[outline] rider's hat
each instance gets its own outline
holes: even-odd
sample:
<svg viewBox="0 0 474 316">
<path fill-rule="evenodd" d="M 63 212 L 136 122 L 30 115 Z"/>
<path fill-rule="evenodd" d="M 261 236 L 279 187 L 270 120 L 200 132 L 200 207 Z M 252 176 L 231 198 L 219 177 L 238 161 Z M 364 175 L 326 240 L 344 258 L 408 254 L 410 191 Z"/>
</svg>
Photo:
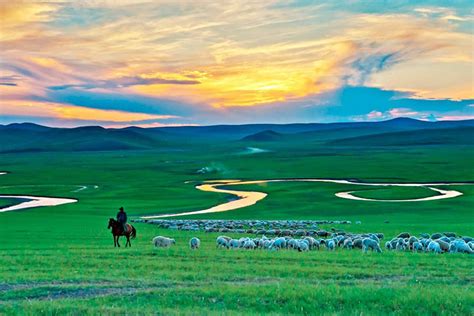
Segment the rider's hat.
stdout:
<svg viewBox="0 0 474 316">
<path fill-rule="evenodd" d="M 125 209 L 122 207 L 120 207 L 119 210 L 122 211 Z"/>
</svg>

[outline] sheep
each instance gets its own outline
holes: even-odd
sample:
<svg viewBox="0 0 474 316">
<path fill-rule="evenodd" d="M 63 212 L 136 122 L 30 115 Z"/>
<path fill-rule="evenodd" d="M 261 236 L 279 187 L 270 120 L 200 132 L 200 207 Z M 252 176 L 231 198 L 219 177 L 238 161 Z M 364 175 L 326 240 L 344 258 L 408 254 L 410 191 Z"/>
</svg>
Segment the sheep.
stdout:
<svg viewBox="0 0 474 316">
<path fill-rule="evenodd" d="M 409 249 L 413 249 L 413 245 L 414 243 L 419 241 L 418 238 L 414 237 L 416 236 L 412 236 L 408 239 L 408 243 Z"/>
<path fill-rule="evenodd" d="M 450 243 L 445 241 L 441 239 L 436 239 L 438 240 L 434 240 L 440 245 L 441 250 L 444 252 L 448 252 L 450 247 Z"/>
<path fill-rule="evenodd" d="M 449 252 L 454 253 L 459 252 L 464 253 L 473 254 L 474 252 L 464 240 L 455 240 L 455 241 L 451 243 L 449 248 Z"/>
<path fill-rule="evenodd" d="M 273 247 L 276 249 L 281 249 L 286 248 L 287 242 L 285 238 L 281 237 L 277 238 L 276 238 L 273 243 Z"/>
<path fill-rule="evenodd" d="M 449 243 L 453 240 L 455 240 L 455 238 L 453 237 L 449 238 L 451 237 L 444 236 L 436 240 L 441 240 L 447 243 Z"/>
<path fill-rule="evenodd" d="M 176 242 L 174 239 L 166 237 L 161 236 L 157 236 L 153 238 L 152 243 L 153 243 L 155 247 L 159 248 L 160 247 L 167 248 L 176 243 Z"/>
<path fill-rule="evenodd" d="M 444 236 L 449 237 L 456 237 L 456 233 L 452 232 L 443 232 Z"/>
<path fill-rule="evenodd" d="M 380 243 L 380 241 L 378 237 L 374 234 L 369 234 L 369 238 L 370 238 L 377 242 L 378 243 Z"/>
<path fill-rule="evenodd" d="M 391 250 L 395 250 L 396 249 L 397 241 L 398 243 L 398 238 L 396 237 L 394 238 L 389 241 L 388 240 L 389 246 L 386 244 L 386 248 Z"/>
<path fill-rule="evenodd" d="M 471 249 L 472 250 L 474 250 L 474 241 L 470 241 L 467 243 L 468 245 Z"/>
<path fill-rule="evenodd" d="M 373 251 L 380 253 L 382 252 L 382 251 L 379 244 L 374 240 L 370 238 L 364 238 L 362 241 L 362 250 L 365 254 L 370 248 Z"/>
<path fill-rule="evenodd" d="M 425 249 L 427 248 L 429 243 L 431 240 L 428 238 L 424 238 L 420 240 L 420 241 Z"/>
<path fill-rule="evenodd" d="M 392 248 L 391 243 L 392 242 L 388 241 L 385 243 L 385 247 L 387 250 L 391 250 Z"/>
<path fill-rule="evenodd" d="M 435 233 L 431 235 L 431 239 L 433 240 L 441 238 L 443 235 L 444 234 L 439 233 Z"/>
<path fill-rule="evenodd" d="M 190 239 L 189 244 L 190 248 L 193 249 L 198 249 L 200 247 L 200 243 L 201 243 L 199 238 L 195 237 L 194 237 Z"/>
<path fill-rule="evenodd" d="M 305 240 L 309 243 L 308 244 L 310 250 L 313 249 L 314 245 L 316 241 L 313 237 L 308 236 L 303 239 Z"/>
<path fill-rule="evenodd" d="M 409 238 L 410 236 L 411 235 L 407 232 L 402 232 L 404 233 L 400 233 L 397 237 L 398 238 Z"/>
<path fill-rule="evenodd" d="M 245 249 L 255 249 L 256 247 L 255 243 L 251 240 L 249 239 L 244 242 L 243 247 Z"/>
<path fill-rule="evenodd" d="M 357 238 L 353 239 L 353 248 L 357 248 L 362 249 L 362 238 Z"/>
<path fill-rule="evenodd" d="M 222 247 L 229 248 L 229 243 L 231 239 L 230 237 L 222 236 L 218 236 L 216 240 L 216 248 L 220 248 Z"/>
<path fill-rule="evenodd" d="M 240 245 L 239 240 L 233 239 L 231 239 L 228 243 L 228 247 L 231 248 L 235 249 L 239 248 Z"/>
<path fill-rule="evenodd" d="M 245 243 L 246 242 L 251 239 L 247 237 L 242 237 L 238 240 L 239 242 L 239 247 L 243 247 L 243 246 Z"/>
<path fill-rule="evenodd" d="M 308 242 L 307 242 L 304 240 L 300 240 L 297 245 L 297 250 L 300 252 L 304 252 L 309 250 L 309 247 Z"/>
<path fill-rule="evenodd" d="M 351 238 L 346 238 L 348 239 L 345 239 L 343 244 L 343 248 L 350 249 L 354 248 L 353 247 L 353 243 Z"/>
<path fill-rule="evenodd" d="M 400 238 L 399 238 L 396 244 L 396 245 L 395 249 L 399 251 L 402 251 L 407 249 L 407 245 L 404 239 Z"/>
<path fill-rule="evenodd" d="M 428 252 L 441 253 L 442 251 L 439 244 L 435 241 L 433 240 L 429 242 L 427 249 Z"/>
<path fill-rule="evenodd" d="M 314 240 L 313 249 L 315 249 L 319 250 L 320 248 L 320 241 L 316 239 Z"/>
<path fill-rule="evenodd" d="M 293 239 L 290 239 L 287 243 L 288 248 L 292 249 L 296 249 L 297 248 L 297 244 L 298 244 L 297 240 Z"/>
<path fill-rule="evenodd" d="M 421 242 L 417 241 L 412 244 L 412 248 L 413 252 L 423 251 L 424 249 L 424 248 Z"/>
<path fill-rule="evenodd" d="M 336 247 L 336 242 L 332 239 L 330 239 L 326 241 L 326 246 L 329 251 L 334 251 Z"/>
<path fill-rule="evenodd" d="M 273 247 L 274 241 L 272 240 L 267 239 L 269 240 L 265 240 L 263 245 L 263 249 L 270 249 Z"/>
<path fill-rule="evenodd" d="M 338 235 L 333 238 L 334 239 L 336 244 L 338 247 L 342 246 L 344 241 L 345 237 L 341 235 Z"/>
</svg>

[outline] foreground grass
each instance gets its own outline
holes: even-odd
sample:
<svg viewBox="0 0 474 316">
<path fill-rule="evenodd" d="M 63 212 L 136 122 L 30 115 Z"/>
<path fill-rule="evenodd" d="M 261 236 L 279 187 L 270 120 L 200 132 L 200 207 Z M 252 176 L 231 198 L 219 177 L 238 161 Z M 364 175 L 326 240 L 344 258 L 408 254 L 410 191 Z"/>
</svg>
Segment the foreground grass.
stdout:
<svg viewBox="0 0 474 316">
<path fill-rule="evenodd" d="M 109 238 L 98 238 L 89 246 L 59 242 L 55 245 L 27 244 L 21 248 L 2 249 L 2 258 L 0 311 L 4 313 L 66 313 L 89 314 L 122 312 L 135 313 L 186 313 L 193 314 L 224 313 L 329 314 L 333 313 L 354 314 L 471 314 L 474 304 L 472 266 L 472 257 L 465 255 L 439 255 L 385 252 L 381 254 L 363 254 L 358 250 L 318 251 L 303 253 L 288 251 L 273 252 L 259 251 L 229 251 L 215 248 L 215 234 L 194 233 L 202 239 L 202 247 L 197 251 L 188 250 L 187 242 L 192 233 L 159 230 L 150 225 L 141 224 L 138 228 L 141 234 L 131 249 L 112 249 Z M 177 245 L 170 249 L 154 249 L 148 239 L 156 234 L 171 235 L 177 239 Z"/>
</svg>

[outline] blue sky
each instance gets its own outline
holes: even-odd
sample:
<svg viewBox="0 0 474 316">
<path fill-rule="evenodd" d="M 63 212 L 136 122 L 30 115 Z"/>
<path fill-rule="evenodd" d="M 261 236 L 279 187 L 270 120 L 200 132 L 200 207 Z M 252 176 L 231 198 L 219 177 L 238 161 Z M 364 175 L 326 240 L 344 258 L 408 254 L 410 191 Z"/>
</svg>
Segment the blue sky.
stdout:
<svg viewBox="0 0 474 316">
<path fill-rule="evenodd" d="M 234 124 L 268 122 L 284 123 L 383 120 L 403 116 L 421 119 L 454 120 L 474 118 L 473 5 L 468 1 L 238 1 L 217 3 L 209 1 L 96 1 L 83 2 L 63 1 L 1 2 L 2 31 L 0 38 L 0 124 L 26 121 L 55 126 L 98 125 L 120 127 L 135 125 L 142 127 L 199 124 Z"/>
</svg>

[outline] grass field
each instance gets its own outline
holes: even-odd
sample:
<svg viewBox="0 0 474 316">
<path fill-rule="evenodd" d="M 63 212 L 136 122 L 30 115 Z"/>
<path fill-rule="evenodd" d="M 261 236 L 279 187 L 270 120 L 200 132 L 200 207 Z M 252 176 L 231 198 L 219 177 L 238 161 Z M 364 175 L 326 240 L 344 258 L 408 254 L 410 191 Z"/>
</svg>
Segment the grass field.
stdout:
<svg viewBox="0 0 474 316">
<path fill-rule="evenodd" d="M 124 206 L 130 216 L 199 210 L 227 201 L 229 196 L 196 190 L 194 186 L 206 179 L 337 178 L 376 182 L 464 182 L 473 180 L 474 151 L 468 146 L 432 146 L 365 150 L 300 144 L 260 144 L 229 142 L 210 145 L 190 145 L 174 150 L 0 154 L 0 169 L 12 172 L 0 177 L 1 194 L 30 194 L 78 198 L 78 203 L 13 212 L 0 213 L 0 313 L 13 314 L 124 314 L 262 314 L 395 314 L 422 315 L 444 314 L 469 315 L 474 313 L 473 258 L 468 255 L 441 255 L 385 252 L 380 254 L 344 250 L 301 253 L 294 252 L 230 251 L 214 249 L 216 234 L 209 234 L 160 230 L 149 224 L 135 224 L 139 234 L 131 249 L 114 249 L 111 235 L 107 228 L 107 218 L 114 217 L 118 207 Z M 422 188 L 368 189 L 352 185 L 309 183 L 273 183 L 265 185 L 238 186 L 243 190 L 256 190 L 269 193 L 268 197 L 252 207 L 223 213 L 195 216 L 191 218 L 260 219 L 325 219 L 362 221 L 361 225 L 324 226 L 327 230 L 333 226 L 353 232 L 381 232 L 390 237 L 404 230 L 413 233 L 451 231 L 464 235 L 474 235 L 473 212 L 474 186 L 444 187 L 461 191 L 464 195 L 453 199 L 408 203 L 381 203 L 340 199 L 334 196 L 335 192 L 359 190 L 356 195 L 371 198 L 407 198 L 424 197 L 435 193 Z M 159 234 L 175 238 L 178 244 L 170 249 L 153 249 L 150 239 Z M 187 243 L 191 236 L 199 236 L 203 243 L 199 251 L 189 251 Z M 241 155 L 247 146 L 262 147 L 270 152 Z M 200 174 L 195 171 L 207 166 L 210 173 Z M 77 191 L 79 185 L 86 185 L 87 189 Z"/>
</svg>

